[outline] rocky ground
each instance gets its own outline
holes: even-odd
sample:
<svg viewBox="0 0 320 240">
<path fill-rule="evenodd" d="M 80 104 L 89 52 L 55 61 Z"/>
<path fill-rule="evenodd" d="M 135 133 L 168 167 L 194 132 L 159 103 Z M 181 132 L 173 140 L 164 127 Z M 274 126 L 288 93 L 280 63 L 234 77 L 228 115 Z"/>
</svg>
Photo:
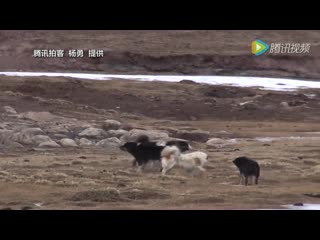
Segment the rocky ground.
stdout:
<svg viewBox="0 0 320 240">
<path fill-rule="evenodd" d="M 307 203 L 319 203 L 320 159 L 319 142 L 320 95 L 319 90 L 312 89 L 289 93 L 267 91 L 250 88 L 238 88 L 223 86 L 206 86 L 187 81 L 176 83 L 159 82 L 147 83 L 121 80 L 109 81 L 91 81 L 62 78 L 25 78 L 0 76 L 0 188 L 1 192 L 0 205 L 1 209 L 233 209 L 278 208 L 282 205 L 300 202 Z M 163 178 L 159 172 L 159 166 L 149 167 L 142 173 L 136 172 L 131 166 L 132 157 L 118 148 L 121 143 L 132 140 L 146 131 L 152 139 L 161 141 L 171 138 L 177 138 L 189 140 L 194 149 L 205 151 L 209 154 L 206 176 L 192 176 L 180 169 L 175 169 Z M 260 185 L 246 187 L 238 185 L 238 171 L 232 163 L 233 158 L 243 155 L 252 157 L 260 163 L 262 171 Z"/>
</svg>

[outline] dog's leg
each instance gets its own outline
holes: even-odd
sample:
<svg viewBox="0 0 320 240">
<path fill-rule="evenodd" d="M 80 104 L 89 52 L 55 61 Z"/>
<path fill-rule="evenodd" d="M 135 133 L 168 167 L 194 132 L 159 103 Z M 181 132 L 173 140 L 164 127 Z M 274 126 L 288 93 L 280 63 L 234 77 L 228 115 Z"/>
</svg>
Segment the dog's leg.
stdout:
<svg viewBox="0 0 320 240">
<path fill-rule="evenodd" d="M 258 177 L 255 177 L 255 184 L 258 185 Z"/>
<path fill-rule="evenodd" d="M 206 172 L 206 168 L 205 170 L 202 166 L 198 166 L 198 169 L 203 172 Z"/>
<path fill-rule="evenodd" d="M 165 165 L 162 169 L 162 174 L 163 176 L 166 175 L 166 174 L 170 168 L 167 164 L 166 167 Z"/>
<path fill-rule="evenodd" d="M 254 176 L 252 176 L 252 185 L 256 184 L 255 183 L 256 177 Z"/>
<path fill-rule="evenodd" d="M 164 166 L 162 170 L 162 175 L 164 175 L 175 166 L 176 163 L 174 162 L 172 163 L 170 163 Z"/>
<path fill-rule="evenodd" d="M 141 173 L 143 168 L 143 165 L 139 165 L 137 169 L 137 172 Z"/>
<path fill-rule="evenodd" d="M 145 166 L 145 162 L 142 163 L 138 161 L 138 165 L 137 172 L 141 173 L 143 170 Z"/>
<path fill-rule="evenodd" d="M 245 176 L 245 186 L 249 185 L 248 184 L 248 176 Z"/>
<path fill-rule="evenodd" d="M 202 166 L 198 166 L 198 168 L 201 172 L 201 176 L 207 178 L 207 173 L 206 168 L 205 170 Z"/>
<path fill-rule="evenodd" d="M 244 174 L 240 173 L 240 178 L 239 185 L 242 185 L 243 181 L 243 175 Z"/>
<path fill-rule="evenodd" d="M 253 185 L 253 176 L 249 176 L 248 178 L 250 178 L 249 182 L 248 183 L 249 185 Z"/>
<path fill-rule="evenodd" d="M 150 166 L 151 164 L 150 168 L 154 168 L 154 161 L 151 161 L 151 163 Z"/>
<path fill-rule="evenodd" d="M 166 175 L 167 170 L 166 167 L 163 167 L 161 170 L 163 176 Z"/>
</svg>

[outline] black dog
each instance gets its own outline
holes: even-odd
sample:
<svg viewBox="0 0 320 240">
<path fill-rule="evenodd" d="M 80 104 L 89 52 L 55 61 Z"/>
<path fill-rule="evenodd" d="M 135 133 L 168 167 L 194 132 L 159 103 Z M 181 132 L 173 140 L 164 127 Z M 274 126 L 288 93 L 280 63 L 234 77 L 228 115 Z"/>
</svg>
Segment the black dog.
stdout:
<svg viewBox="0 0 320 240">
<path fill-rule="evenodd" d="M 258 184 L 258 179 L 260 175 L 260 168 L 259 164 L 255 161 L 249 158 L 245 157 L 239 157 L 232 161 L 236 165 L 240 172 L 240 185 L 242 182 L 243 176 L 245 179 L 245 184 L 247 187 L 248 183 L 248 177 L 250 177 L 253 179 L 254 176 L 255 178 L 255 184 Z"/>
<path fill-rule="evenodd" d="M 174 140 L 167 142 L 165 146 L 158 146 L 156 142 L 151 142 L 148 136 L 144 135 L 142 135 L 135 141 L 137 142 L 128 142 L 124 144 L 124 145 L 120 147 L 121 150 L 125 150 L 135 157 L 135 159 L 132 166 L 136 166 L 137 162 L 140 168 L 143 168 L 148 161 L 160 161 L 161 157 L 161 153 L 163 149 L 167 146 L 171 146 L 176 145 L 180 150 L 182 152 L 188 151 L 191 147 L 186 141 L 178 140 Z"/>
<path fill-rule="evenodd" d="M 161 156 L 161 153 L 165 146 L 157 146 L 155 143 L 151 142 L 140 143 L 134 142 L 128 142 L 124 144 L 124 145 L 120 147 L 120 149 L 128 152 L 135 157 L 135 161 L 133 162 L 133 166 L 135 166 L 137 162 L 140 168 L 143 168 L 148 161 L 153 160 L 160 160 Z"/>
</svg>

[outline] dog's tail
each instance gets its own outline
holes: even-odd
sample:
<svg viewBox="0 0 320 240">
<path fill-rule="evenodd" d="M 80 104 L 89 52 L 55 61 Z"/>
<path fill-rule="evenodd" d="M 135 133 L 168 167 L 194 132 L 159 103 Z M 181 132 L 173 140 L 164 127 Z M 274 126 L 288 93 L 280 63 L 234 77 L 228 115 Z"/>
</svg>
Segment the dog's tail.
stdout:
<svg viewBox="0 0 320 240">
<path fill-rule="evenodd" d="M 168 146 L 164 148 L 161 153 L 161 157 L 169 157 L 174 154 L 176 155 L 181 153 L 180 152 L 180 151 L 178 147 L 174 146 Z"/>
</svg>

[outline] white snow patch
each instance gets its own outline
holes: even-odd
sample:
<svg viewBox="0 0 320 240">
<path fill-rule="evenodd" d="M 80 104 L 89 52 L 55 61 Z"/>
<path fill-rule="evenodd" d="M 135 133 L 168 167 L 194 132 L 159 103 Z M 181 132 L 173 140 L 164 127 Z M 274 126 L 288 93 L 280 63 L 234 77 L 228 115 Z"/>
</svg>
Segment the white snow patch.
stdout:
<svg viewBox="0 0 320 240">
<path fill-rule="evenodd" d="M 193 76 L 175 75 L 177 76 L 169 75 L 125 75 L 103 74 L 75 73 L 63 73 L 41 72 L 0 72 L 0 75 L 13 76 L 29 76 L 38 77 L 42 76 L 55 77 L 67 77 L 84 79 L 99 80 L 126 79 L 130 80 L 147 81 L 157 81 L 178 82 L 182 80 L 191 80 L 198 83 L 208 84 L 215 85 L 228 85 L 240 87 L 256 87 L 267 90 L 286 91 L 294 91 L 300 88 L 320 88 L 320 81 L 309 81 L 280 78 L 249 77 L 225 76 Z"/>
</svg>

